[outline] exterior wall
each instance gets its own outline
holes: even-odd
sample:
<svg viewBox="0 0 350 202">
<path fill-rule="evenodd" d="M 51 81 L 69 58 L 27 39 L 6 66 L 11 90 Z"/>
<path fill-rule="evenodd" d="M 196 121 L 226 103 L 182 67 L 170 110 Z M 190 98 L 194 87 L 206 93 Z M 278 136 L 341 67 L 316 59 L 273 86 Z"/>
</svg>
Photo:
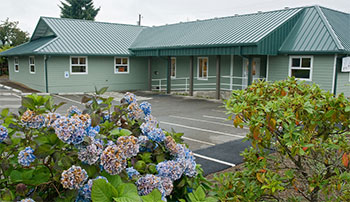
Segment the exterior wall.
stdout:
<svg viewBox="0 0 350 202">
<path fill-rule="evenodd" d="M 334 55 L 314 55 L 313 64 L 312 77 L 312 81 L 317 84 L 323 89 L 328 91 L 332 91 L 333 76 L 334 62 Z M 270 56 L 269 63 L 269 76 L 268 80 L 271 81 L 282 80 L 287 78 L 289 73 L 289 56 Z"/>
<path fill-rule="evenodd" d="M 198 57 L 194 57 L 194 90 L 216 90 L 216 56 L 199 56 L 202 57 L 208 57 L 209 63 L 208 70 L 208 80 L 198 80 Z M 189 87 L 190 56 L 177 56 L 176 59 L 176 79 L 172 78 L 171 83 L 171 89 L 185 91 L 186 79 L 187 77 L 187 90 Z M 161 89 L 164 90 L 166 89 L 167 58 L 168 57 L 152 57 L 152 73 L 153 85 L 159 85 L 159 80 L 154 79 L 162 79 L 161 84 Z M 221 86 L 221 90 L 229 90 L 230 88 L 229 84 L 231 79 L 223 77 L 230 76 L 231 70 L 231 56 L 227 55 L 223 55 L 220 60 L 221 64 L 221 77 Z M 233 67 L 232 76 L 238 77 L 242 77 L 242 58 L 238 56 L 233 56 Z M 238 78 L 234 78 L 232 83 L 238 86 L 233 85 L 233 89 L 241 89 L 240 85 L 242 84 L 242 79 Z"/>
<path fill-rule="evenodd" d="M 48 59 L 48 71 L 49 91 L 50 93 L 69 92 L 93 92 L 96 85 L 97 89 L 108 86 L 109 91 L 139 90 L 147 90 L 147 58 L 143 57 L 129 57 L 129 74 L 114 74 L 114 57 L 92 56 L 88 56 L 88 74 L 74 75 L 70 74 L 68 79 L 64 77 L 64 72 L 66 71 L 70 72 L 70 56 L 53 56 Z"/>
<path fill-rule="evenodd" d="M 350 97 L 350 72 L 338 72 L 337 79 L 337 87 L 336 92 L 337 94 L 344 93 L 344 94 L 346 97 Z"/>
<path fill-rule="evenodd" d="M 19 56 L 19 72 L 15 72 L 14 69 L 14 57 L 9 57 L 8 63 L 9 65 L 9 79 L 12 81 L 18 82 L 23 84 L 33 89 L 40 91 L 45 92 L 45 84 L 44 63 L 44 57 L 42 56 L 35 56 L 35 74 L 30 73 L 29 70 L 29 56 Z"/>
</svg>

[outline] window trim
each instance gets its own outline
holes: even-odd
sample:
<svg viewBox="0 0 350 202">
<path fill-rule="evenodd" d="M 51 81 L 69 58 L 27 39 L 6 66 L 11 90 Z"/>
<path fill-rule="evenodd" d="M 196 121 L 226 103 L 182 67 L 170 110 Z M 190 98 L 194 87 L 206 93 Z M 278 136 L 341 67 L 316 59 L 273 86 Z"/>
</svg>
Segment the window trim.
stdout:
<svg viewBox="0 0 350 202">
<path fill-rule="evenodd" d="M 172 64 L 172 60 L 175 60 L 175 67 L 174 71 L 174 75 L 173 77 L 171 73 L 171 78 L 174 79 L 176 79 L 176 73 L 177 65 L 177 61 L 176 57 L 172 57 L 170 58 L 171 62 L 171 66 Z M 172 70 L 172 65 L 171 67 L 171 72 Z"/>
<path fill-rule="evenodd" d="M 130 59 L 129 57 L 125 57 L 115 56 L 114 59 L 114 65 L 113 70 L 114 68 L 114 74 L 129 74 L 130 70 Z M 116 64 L 116 59 L 119 58 L 122 60 L 126 58 L 128 62 L 127 64 L 127 70 L 126 72 L 117 72 L 116 69 L 117 65 L 120 66 L 126 66 L 126 65 L 122 64 Z"/>
<path fill-rule="evenodd" d="M 209 57 L 198 57 L 197 60 L 197 80 L 203 80 L 207 81 L 209 76 Z M 199 61 L 201 59 L 207 59 L 207 74 L 206 78 L 201 77 L 203 78 L 200 78 L 199 75 L 199 67 L 200 69 L 199 64 L 200 64 Z"/>
<path fill-rule="evenodd" d="M 14 69 L 14 73 L 15 72 L 19 72 L 19 58 L 17 55 L 15 58 L 14 56 L 14 67 L 13 65 Z M 18 70 L 16 71 L 16 65 L 18 65 Z M 18 63 L 15 62 L 16 60 L 16 58 Z"/>
<path fill-rule="evenodd" d="M 292 69 L 297 69 L 295 70 L 301 69 L 305 69 L 305 70 L 309 69 L 310 70 L 310 74 L 309 79 L 300 78 L 296 78 L 297 80 L 308 81 L 312 81 L 313 69 L 313 65 L 314 57 L 311 55 L 301 55 L 303 56 L 296 55 L 292 55 L 294 56 L 289 56 L 289 71 L 288 76 L 291 77 L 292 73 Z M 293 59 L 296 58 L 301 59 L 300 63 L 301 62 L 302 64 L 302 58 L 309 58 L 311 59 L 310 64 L 310 68 L 292 67 L 292 59 Z"/>
<path fill-rule="evenodd" d="M 71 56 L 69 57 L 70 69 L 70 74 L 73 75 L 84 75 L 88 74 L 88 57 L 86 56 Z M 76 65 L 76 64 L 73 65 L 72 62 L 72 58 L 78 58 L 78 62 L 80 58 L 85 58 L 86 64 L 85 63 L 86 68 L 86 72 L 72 72 L 72 66 L 79 66 L 83 66 L 79 64 Z"/>
<path fill-rule="evenodd" d="M 35 74 L 36 72 L 35 57 L 36 56 L 29 56 L 28 63 L 29 61 L 29 73 L 31 74 Z M 33 64 L 30 63 L 30 58 L 33 58 L 34 64 Z M 31 69 L 32 64 L 33 65 L 34 66 L 34 70 L 32 73 Z"/>
</svg>

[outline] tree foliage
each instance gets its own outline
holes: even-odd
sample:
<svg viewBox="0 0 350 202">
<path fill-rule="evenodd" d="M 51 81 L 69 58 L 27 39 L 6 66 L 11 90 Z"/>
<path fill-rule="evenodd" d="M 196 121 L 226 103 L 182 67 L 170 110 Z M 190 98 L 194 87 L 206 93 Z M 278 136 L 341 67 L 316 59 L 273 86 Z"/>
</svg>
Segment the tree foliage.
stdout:
<svg viewBox="0 0 350 202">
<path fill-rule="evenodd" d="M 245 90 L 234 91 L 231 97 L 226 103 L 226 108 L 232 115 L 233 122 L 236 127 L 248 126 L 250 130 L 246 137 L 252 143 L 252 147 L 242 152 L 245 160 L 243 171 L 227 176 L 217 176 L 217 189 L 221 189 L 221 198 L 236 200 L 257 201 L 287 201 L 286 195 L 293 201 L 350 201 L 350 166 L 349 162 L 350 156 L 350 102 L 343 94 L 336 96 L 321 89 L 316 85 L 308 85 L 293 78 L 286 80 L 272 83 L 264 82 L 256 82 Z"/>
<path fill-rule="evenodd" d="M 1 46 L 16 46 L 26 42 L 29 40 L 29 35 L 28 33 L 21 30 L 18 27 L 19 22 L 17 21 L 9 21 L 9 18 L 8 18 L 0 24 L 0 36 Z"/>
<path fill-rule="evenodd" d="M 100 8 L 95 8 L 92 0 L 66 0 L 66 2 L 61 2 L 61 6 L 59 6 L 61 9 L 61 18 L 68 18 L 79 19 L 90 20 L 94 21 L 96 16 L 100 10 Z"/>
</svg>

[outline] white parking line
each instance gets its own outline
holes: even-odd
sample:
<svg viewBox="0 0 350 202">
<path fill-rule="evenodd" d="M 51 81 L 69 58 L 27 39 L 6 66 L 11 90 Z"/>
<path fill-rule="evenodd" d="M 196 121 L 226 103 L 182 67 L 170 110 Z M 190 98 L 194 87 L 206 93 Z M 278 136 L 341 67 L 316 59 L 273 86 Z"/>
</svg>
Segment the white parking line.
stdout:
<svg viewBox="0 0 350 202">
<path fill-rule="evenodd" d="M 222 164 L 227 165 L 233 167 L 237 166 L 236 165 L 231 163 L 216 159 L 202 155 L 195 153 L 193 153 L 194 156 L 208 160 Z"/>
<path fill-rule="evenodd" d="M 160 121 L 161 124 L 171 125 L 189 129 L 201 131 L 205 132 L 218 134 L 221 135 L 233 137 L 244 138 L 245 136 L 245 135 L 243 136 L 227 133 L 205 129 L 193 127 L 179 124 L 173 123 L 168 122 Z"/>
<path fill-rule="evenodd" d="M 215 146 L 215 144 L 203 141 L 190 138 L 186 137 L 181 137 L 182 139 L 191 141 L 196 142 L 203 144 L 206 144 L 211 146 Z"/>
<path fill-rule="evenodd" d="M 7 108 L 12 109 L 16 109 L 20 107 L 22 105 L 0 105 L 0 108 L 3 109 Z"/>
<path fill-rule="evenodd" d="M 228 112 L 227 111 L 223 110 L 212 109 L 212 111 L 224 113 Z"/>
<path fill-rule="evenodd" d="M 17 98 L 15 97 L 10 98 L 12 97 L 5 98 L 1 98 L 0 96 L 0 101 L 19 101 L 22 100 Z"/>
<path fill-rule="evenodd" d="M 179 119 L 183 119 L 195 121 L 200 122 L 209 123 L 219 125 L 230 127 L 236 128 L 235 127 L 234 125 L 222 123 L 209 121 L 205 120 L 191 118 L 179 116 L 170 115 L 169 117 L 177 118 Z"/>
<path fill-rule="evenodd" d="M 203 115 L 203 117 L 208 118 L 214 119 L 223 120 L 227 121 L 227 118 L 218 117 L 214 116 Z"/>
<path fill-rule="evenodd" d="M 57 95 L 53 95 L 53 96 L 63 99 L 68 100 L 68 101 L 82 105 L 85 105 L 80 102 L 72 99 L 71 99 L 61 96 Z"/>
<path fill-rule="evenodd" d="M 12 95 L 21 99 L 20 100 L 23 98 L 19 95 L 15 94 Z"/>
</svg>

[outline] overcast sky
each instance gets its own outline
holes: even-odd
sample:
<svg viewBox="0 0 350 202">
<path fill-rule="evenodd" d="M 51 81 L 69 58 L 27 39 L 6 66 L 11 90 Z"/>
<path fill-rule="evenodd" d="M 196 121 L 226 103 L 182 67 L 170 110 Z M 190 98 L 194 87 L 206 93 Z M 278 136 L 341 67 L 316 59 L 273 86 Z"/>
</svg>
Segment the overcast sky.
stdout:
<svg viewBox="0 0 350 202">
<path fill-rule="evenodd" d="M 95 7 L 102 7 L 96 18 L 96 21 L 112 22 L 130 24 L 136 24 L 139 12 L 143 17 L 142 24 L 147 26 L 169 24 L 173 23 L 191 21 L 199 19 L 205 19 L 217 17 L 230 16 L 237 14 L 242 14 L 251 13 L 259 11 L 267 11 L 281 9 L 285 7 L 297 7 L 309 5 L 319 5 L 350 13 L 350 0 L 122 0 L 94 0 Z M 0 20 L 2 21 L 9 17 L 11 21 L 19 21 L 19 27 L 24 30 L 32 34 L 33 31 L 40 16 L 60 17 L 60 0 L 1 0 L 1 5 Z"/>
</svg>

